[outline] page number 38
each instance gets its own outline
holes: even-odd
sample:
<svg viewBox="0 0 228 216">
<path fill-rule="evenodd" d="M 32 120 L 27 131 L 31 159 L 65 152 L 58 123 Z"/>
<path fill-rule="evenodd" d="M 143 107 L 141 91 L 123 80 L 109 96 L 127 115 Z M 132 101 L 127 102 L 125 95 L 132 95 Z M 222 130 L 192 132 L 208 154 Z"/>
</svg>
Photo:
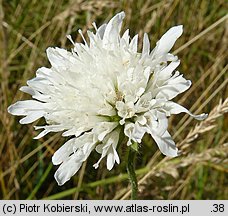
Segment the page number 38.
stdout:
<svg viewBox="0 0 228 216">
<path fill-rule="evenodd" d="M 213 210 L 212 208 L 211 212 L 224 212 L 225 208 L 224 210 L 224 204 L 213 204 Z"/>
</svg>

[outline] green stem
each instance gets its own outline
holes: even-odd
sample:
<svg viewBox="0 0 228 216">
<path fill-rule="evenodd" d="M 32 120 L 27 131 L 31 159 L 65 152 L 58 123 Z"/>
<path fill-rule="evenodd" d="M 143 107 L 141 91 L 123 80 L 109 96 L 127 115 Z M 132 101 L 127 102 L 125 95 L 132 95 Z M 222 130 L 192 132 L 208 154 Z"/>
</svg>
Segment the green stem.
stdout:
<svg viewBox="0 0 228 216">
<path fill-rule="evenodd" d="M 132 200 L 136 200 L 138 197 L 138 187 L 136 175 L 135 170 L 135 160 L 136 154 L 137 152 L 130 147 L 128 155 L 127 168 L 128 175 L 130 180 L 131 186 L 131 198 Z"/>
</svg>

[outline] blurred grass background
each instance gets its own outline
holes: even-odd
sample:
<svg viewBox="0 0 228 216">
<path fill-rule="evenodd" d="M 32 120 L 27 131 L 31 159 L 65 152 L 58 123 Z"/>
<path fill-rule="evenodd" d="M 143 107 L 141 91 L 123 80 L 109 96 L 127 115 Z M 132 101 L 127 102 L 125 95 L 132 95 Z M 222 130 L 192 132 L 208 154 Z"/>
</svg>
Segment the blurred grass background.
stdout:
<svg viewBox="0 0 228 216">
<path fill-rule="evenodd" d="M 141 145 L 137 159 L 137 171 L 140 191 L 139 195 L 140 199 L 228 199 L 228 150 L 227 137 L 228 119 L 225 113 L 228 109 L 227 72 L 228 25 L 227 16 L 228 8 L 225 0 L 124 0 L 120 1 L 112 0 L 48 0 L 0 0 L 0 137 L 0 199 L 129 199 L 129 185 L 124 160 L 125 150 L 119 149 L 122 163 L 111 171 L 107 171 L 104 160 L 97 171 L 92 166 L 99 156 L 94 152 L 76 175 L 62 187 L 57 186 L 53 176 L 57 167 L 53 167 L 51 163 L 52 154 L 66 141 L 58 134 L 51 134 L 39 140 L 31 139 L 37 134 L 32 125 L 22 125 L 18 123 L 19 118 L 9 115 L 6 110 L 8 106 L 16 101 L 29 98 L 29 96 L 17 90 L 25 84 L 27 80 L 35 76 L 35 71 L 42 66 L 50 66 L 47 60 L 45 51 L 48 46 L 57 46 L 70 49 L 72 44 L 67 40 L 66 35 L 70 33 L 77 42 L 81 41 L 76 31 L 80 28 L 85 32 L 92 27 L 91 23 L 95 21 L 99 25 L 109 20 L 114 14 L 123 10 L 126 14 L 124 29 L 129 28 L 132 36 L 138 32 L 142 42 L 143 32 L 148 32 L 151 42 L 151 49 L 155 46 L 156 41 L 171 27 L 178 24 L 184 24 L 184 33 L 178 41 L 172 51 L 177 54 L 181 60 L 180 70 L 187 79 L 191 79 L 193 84 L 190 90 L 178 97 L 175 101 L 180 103 L 195 113 L 210 113 L 209 118 L 202 122 L 197 121 L 184 115 L 180 115 L 170 118 L 169 130 L 182 152 L 182 156 L 172 159 L 163 156 L 157 151 L 157 147 L 149 136 L 145 136 Z"/>
</svg>

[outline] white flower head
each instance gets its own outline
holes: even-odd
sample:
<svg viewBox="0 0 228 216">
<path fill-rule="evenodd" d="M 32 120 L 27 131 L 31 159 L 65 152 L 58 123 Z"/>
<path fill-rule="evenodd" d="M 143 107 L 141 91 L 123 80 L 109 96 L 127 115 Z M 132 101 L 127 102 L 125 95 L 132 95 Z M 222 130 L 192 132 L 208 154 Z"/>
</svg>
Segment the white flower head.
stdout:
<svg viewBox="0 0 228 216">
<path fill-rule="evenodd" d="M 125 15 L 123 11 L 116 15 L 107 23 L 97 28 L 94 23 L 96 33 L 88 31 L 89 42 L 85 42 L 83 35 L 84 43 L 75 43 L 69 38 L 74 45 L 72 52 L 59 48 L 47 48 L 47 56 L 51 64 L 51 68 L 42 67 L 36 71 L 36 77 L 28 81 L 26 86 L 19 89 L 31 95 L 33 100 L 19 101 L 8 108 L 9 113 L 25 117 L 19 121 L 22 125 L 33 122 L 42 117 L 46 120 L 47 125 L 34 127 L 43 130 L 35 139 L 41 138 L 50 132 L 63 132 L 62 136 L 72 136 L 69 140 L 53 154 L 52 161 L 54 165 L 60 165 L 55 174 L 55 178 L 59 185 L 63 185 L 67 181 L 77 172 L 93 150 L 97 151 L 101 156 L 100 160 L 93 165 L 96 169 L 102 159 L 107 157 L 107 169 L 111 170 L 115 163 L 120 163 L 117 148 L 119 141 L 119 136 L 121 129 L 128 138 L 126 145 L 130 146 L 135 142 L 140 143 L 145 133 L 151 134 L 162 153 L 171 157 L 177 156 L 177 149 L 168 131 L 168 116 L 184 112 L 189 114 L 195 118 L 201 120 L 205 118 L 207 114 L 195 115 L 191 114 L 188 110 L 171 100 L 179 94 L 187 90 L 192 83 L 183 77 L 176 69 L 180 63 L 178 57 L 169 53 L 175 42 L 182 35 L 183 29 L 182 25 L 173 27 L 166 32 L 157 43 L 155 48 L 151 51 L 148 35 L 144 33 L 142 54 L 138 52 L 138 34 L 131 39 L 128 29 L 120 36 L 121 25 Z"/>
</svg>

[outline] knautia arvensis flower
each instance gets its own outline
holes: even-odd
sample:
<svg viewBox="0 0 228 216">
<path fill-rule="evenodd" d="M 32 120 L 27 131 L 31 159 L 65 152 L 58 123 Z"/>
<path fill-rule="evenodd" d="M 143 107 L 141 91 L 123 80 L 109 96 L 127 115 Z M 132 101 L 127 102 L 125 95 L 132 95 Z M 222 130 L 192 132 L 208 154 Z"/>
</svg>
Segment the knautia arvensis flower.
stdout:
<svg viewBox="0 0 228 216">
<path fill-rule="evenodd" d="M 101 160 L 106 157 L 108 170 L 112 169 L 115 163 L 119 164 L 120 160 L 117 150 L 121 130 L 128 139 L 127 146 L 140 142 L 145 133 L 150 134 L 163 154 L 172 157 L 177 156 L 178 150 L 167 129 L 168 125 L 168 116 L 184 112 L 189 114 L 195 118 L 201 120 L 205 118 L 207 114 L 195 115 L 191 114 L 188 110 L 171 100 L 190 87 L 191 82 L 183 77 L 176 69 L 180 63 L 178 57 L 169 53 L 175 42 L 181 35 L 183 31 L 183 26 L 174 26 L 166 32 L 157 43 L 155 48 L 151 51 L 148 35 L 144 33 L 142 53 L 138 52 L 138 34 L 131 39 L 127 30 L 120 36 L 121 27 L 125 14 L 121 12 L 113 17 L 109 22 L 97 28 L 94 23 L 95 33 L 87 31 L 89 41 L 86 42 L 81 32 L 84 43 L 75 43 L 69 38 L 75 47 L 70 51 L 58 48 L 47 48 L 47 56 L 51 64 L 51 68 L 42 67 L 37 70 L 36 77 L 28 81 L 26 86 L 21 87 L 20 90 L 31 95 L 33 99 L 17 102 L 8 108 L 9 113 L 25 117 L 19 121 L 22 125 L 33 122 L 42 117 L 46 120 L 47 125 L 34 127 L 43 130 L 35 139 L 39 139 L 50 132 L 63 132 L 63 136 L 72 137 L 53 154 L 52 161 L 54 165 L 60 165 L 55 174 L 55 178 L 59 185 L 63 185 L 67 181 L 77 172 L 93 150 L 101 154 L 101 158 L 93 165 L 97 169 Z"/>
</svg>

